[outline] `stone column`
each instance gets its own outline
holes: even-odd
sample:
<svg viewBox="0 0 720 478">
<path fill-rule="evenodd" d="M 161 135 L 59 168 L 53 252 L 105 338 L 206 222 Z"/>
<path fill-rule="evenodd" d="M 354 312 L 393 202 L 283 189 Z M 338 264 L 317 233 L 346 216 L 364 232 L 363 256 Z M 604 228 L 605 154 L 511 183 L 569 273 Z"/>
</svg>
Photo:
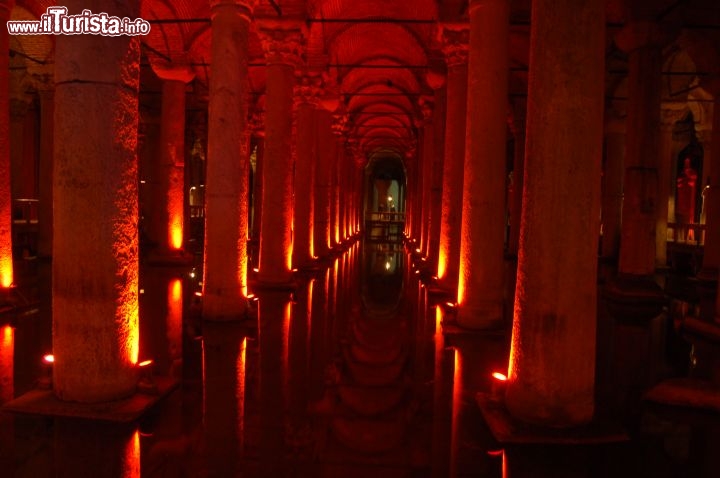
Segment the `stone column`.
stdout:
<svg viewBox="0 0 720 478">
<path fill-rule="evenodd" d="M 262 180 L 264 159 L 265 141 L 265 118 L 263 113 L 256 111 L 249 115 L 249 127 L 253 144 L 256 146 L 255 155 L 255 166 L 253 178 L 252 202 L 253 208 L 253 213 L 252 230 L 250 236 L 253 240 L 259 242 L 261 218 L 262 218 Z M 253 154 L 251 149 L 250 154 Z"/>
<path fill-rule="evenodd" d="M 34 198 L 34 149 L 35 145 L 33 132 L 35 116 L 32 106 L 32 100 L 30 96 L 24 94 L 19 97 L 10 97 L 10 135 L 12 139 L 10 147 L 11 175 L 11 188 L 13 200 Z M 18 205 L 14 202 L 13 207 Z"/>
<path fill-rule="evenodd" d="M 418 191 L 418 198 L 421 210 L 420 217 L 420 243 L 419 245 L 421 257 L 426 257 L 429 250 L 429 240 L 431 195 L 433 160 L 434 152 L 434 123 L 432 97 L 428 98 L 421 98 L 420 105 L 423 117 L 422 128 L 422 145 L 420 149 L 421 153 L 419 166 L 421 170 L 421 180 Z"/>
<path fill-rule="evenodd" d="M 53 121 L 54 113 L 54 92 L 52 88 L 47 87 L 39 90 L 40 106 L 40 153 L 38 195 L 38 258 L 48 258 L 52 256 L 53 220 L 53 190 L 52 186 L 53 178 L 53 137 L 54 125 Z"/>
<path fill-rule="evenodd" d="M 262 198 L 263 208 L 261 223 L 259 269 L 258 280 L 261 284 L 270 285 L 289 284 L 292 278 L 293 222 L 293 141 L 294 116 L 293 103 L 294 71 L 300 60 L 300 49 L 302 41 L 302 32 L 297 28 L 275 25 L 262 31 L 263 45 L 266 54 L 267 66 L 266 95 L 266 127 Z"/>
<path fill-rule="evenodd" d="M 243 318 L 247 308 L 247 285 L 248 195 L 249 158 L 247 134 L 248 96 L 248 33 L 255 0 L 211 0 L 212 57 L 218 60 L 211 63 L 208 121 L 208 157 L 206 171 L 205 199 L 206 203 L 203 292 L 203 318 L 207 320 L 230 320 Z"/>
<path fill-rule="evenodd" d="M 616 36 L 616 42 L 620 47 L 629 52 L 628 103 L 624 188 L 624 199 L 622 209 L 622 225 L 618 277 L 606 289 L 606 297 L 611 305 L 633 305 L 633 311 L 639 303 L 656 305 L 648 309 L 647 313 L 654 317 L 661 311 L 662 292 L 654 280 L 656 264 L 656 229 L 658 193 L 658 160 L 660 141 L 661 80 L 662 58 L 661 36 L 657 26 L 649 22 L 634 21 L 627 26 Z M 616 308 L 612 315 L 624 314 Z M 633 315 L 638 318 L 634 310 Z"/>
<path fill-rule="evenodd" d="M 159 184 L 161 188 L 161 204 L 152 205 L 160 209 L 160 220 L 166 232 L 161 236 L 156 253 L 159 260 L 182 257 L 184 242 L 184 208 L 185 122 L 186 84 L 193 79 L 194 73 L 189 67 L 177 66 L 161 66 L 154 63 L 153 68 L 157 76 L 163 80 L 162 89 L 160 156 L 159 161 L 161 162 Z"/>
<path fill-rule="evenodd" d="M 618 257 L 620 242 L 621 219 L 622 215 L 624 159 L 625 151 L 625 122 L 619 119 L 605 120 L 605 167 L 603 173 L 602 212 L 603 232 L 601 248 L 602 257 L 615 261 Z"/>
<path fill-rule="evenodd" d="M 589 0 L 580 4 L 573 0 L 535 0 L 532 5 L 529 79 L 523 205 L 515 306 L 508 380 L 505 401 L 509 412 L 520 420 L 552 427 L 574 426 L 590 421 L 593 415 L 596 327 L 597 244 L 599 229 L 605 50 L 605 6 L 603 0 Z M 549 227 L 553 222 L 560 220 L 563 227 Z"/>
<path fill-rule="evenodd" d="M 446 26 L 443 32 L 443 46 L 448 68 L 447 79 L 447 96 L 446 123 L 441 214 L 441 222 L 438 263 L 438 278 L 444 287 L 452 289 L 456 288 L 459 272 L 463 174 L 465 143 L 468 78 L 468 49 L 469 31 L 467 27 L 453 28 Z"/>
<path fill-rule="evenodd" d="M 330 203 L 331 172 L 336 158 L 336 142 L 332 129 L 332 113 L 324 109 L 317 109 L 316 124 L 318 139 L 318 163 L 315 171 L 314 202 L 314 235 L 313 239 L 315 254 L 319 257 L 327 256 L 330 250 L 331 232 L 330 228 L 331 224 L 330 219 L 331 210 Z"/>
<path fill-rule="evenodd" d="M 435 90 L 434 101 L 435 108 L 433 123 L 435 130 L 433 134 L 434 138 L 430 206 L 428 256 L 428 265 L 431 271 L 437 271 L 441 223 L 441 215 L 443 179 L 443 170 L 445 143 L 446 97 L 445 76 L 435 79 L 431 85 Z"/>
<path fill-rule="evenodd" d="M 314 195 L 317 151 L 315 139 L 315 115 L 321 78 L 305 75 L 295 90 L 295 97 L 297 113 L 296 144 L 295 185 L 294 230 L 293 257 L 292 264 L 294 268 L 309 266 L 315 255 L 313 244 L 314 222 Z"/>
<path fill-rule="evenodd" d="M 341 240 L 340 233 L 340 193 L 339 178 L 341 169 L 340 166 L 343 162 L 345 137 L 347 117 L 345 114 L 334 114 L 333 131 L 335 138 L 335 155 L 330 177 L 330 245 L 335 250 L 339 245 Z"/>
<path fill-rule="evenodd" d="M 471 0 L 469 9 L 470 17 L 470 31 L 468 73 L 468 88 L 473 94 L 468 95 L 462 200 L 460 264 L 457 298 L 459 306 L 457 319 L 460 326 L 472 328 L 500 327 L 503 321 L 505 208 L 505 178 L 507 149 L 506 130 L 508 74 L 509 8 L 508 0 Z"/>
<path fill-rule="evenodd" d="M 55 58 L 55 108 L 54 173 L 53 314 L 54 392 L 62 400 L 85 402 L 101 402 L 115 400 L 131 395 L 136 389 L 139 340 L 138 307 L 138 182 L 137 171 L 138 99 L 140 60 L 140 40 L 136 37 L 108 37 L 92 35 L 57 36 Z M 140 13 L 140 0 L 105 4 L 107 14 L 136 19 Z M 82 1 L 72 0 L 66 3 L 70 12 L 79 12 L 84 5 Z"/>
<path fill-rule="evenodd" d="M 522 209 L 522 199 L 524 179 L 525 130 L 527 102 L 524 98 L 513 101 L 512 108 L 513 117 L 511 127 L 514 138 L 513 167 L 513 171 L 512 178 L 513 182 L 512 197 L 509 198 L 510 204 L 508 208 L 510 216 L 510 232 L 508 240 L 508 251 L 512 256 L 517 257 L 519 249 L 520 226 Z"/>
<path fill-rule="evenodd" d="M 7 28 L 0 28 L 0 289 L 8 289 L 13 283 L 12 238 L 11 232 L 12 226 L 12 204 L 10 154 L 10 135 L 9 126 L 10 122 L 9 107 L 9 36 Z M 0 0 L 0 24 L 5 26 L 10 17 L 10 11 L 14 4 L 14 0 Z"/>
</svg>

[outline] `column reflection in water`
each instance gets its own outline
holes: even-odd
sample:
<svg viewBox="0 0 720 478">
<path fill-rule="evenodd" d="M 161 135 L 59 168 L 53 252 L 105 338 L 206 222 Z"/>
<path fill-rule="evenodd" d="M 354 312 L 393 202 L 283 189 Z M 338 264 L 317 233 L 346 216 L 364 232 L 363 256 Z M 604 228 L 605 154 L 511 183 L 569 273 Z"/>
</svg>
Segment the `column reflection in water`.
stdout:
<svg viewBox="0 0 720 478">
<path fill-rule="evenodd" d="M 455 365 L 455 350 L 446 347 L 445 340 L 442 329 L 442 325 L 444 310 L 439 306 L 435 306 L 435 364 L 433 402 L 433 428 L 432 451 L 432 476 L 437 478 L 449 476 L 451 468 L 451 458 L 453 422 L 453 404 Z"/>
<path fill-rule="evenodd" d="M 203 325 L 203 416 L 206 468 L 209 477 L 232 477 L 240 474 L 243 461 L 243 448 L 247 331 L 242 325 L 232 322 L 220 323 L 206 321 Z"/>
<path fill-rule="evenodd" d="M 140 478 L 141 461 L 140 438 L 136 425 L 118 424 L 66 418 L 57 418 L 54 423 L 55 477 L 79 477 L 91 475 L 95 478 Z"/>
<path fill-rule="evenodd" d="M 313 287 L 312 308 L 312 321 L 310 329 L 310 370 L 313 372 L 309 378 L 309 399 L 317 405 L 322 399 L 324 392 L 324 377 L 323 370 L 329 359 L 328 349 L 325 342 L 326 330 L 328 326 L 329 306 L 328 302 L 329 292 L 330 271 L 327 269 L 320 273 Z"/>
<path fill-rule="evenodd" d="M 0 326 L 0 406 L 14 398 L 14 329 L 9 325 Z M 13 476 L 14 468 L 12 459 L 14 450 L 14 422 L 12 416 L 9 414 L 0 413 L 0 463 L 1 469 Z"/>
<path fill-rule="evenodd" d="M 290 397 L 288 391 L 288 359 L 289 333 L 292 321 L 292 305 L 290 292 L 280 290 L 261 290 L 257 292 L 258 299 L 259 391 L 258 401 L 259 423 L 258 460 L 262 476 L 283 476 L 287 469 L 285 446 L 285 428 Z"/>
</svg>

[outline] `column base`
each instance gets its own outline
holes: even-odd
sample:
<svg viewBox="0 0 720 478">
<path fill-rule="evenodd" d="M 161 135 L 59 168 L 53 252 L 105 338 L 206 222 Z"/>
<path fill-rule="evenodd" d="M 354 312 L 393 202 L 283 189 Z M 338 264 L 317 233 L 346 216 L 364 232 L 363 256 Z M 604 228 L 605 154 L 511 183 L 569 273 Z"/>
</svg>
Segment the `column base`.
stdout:
<svg viewBox="0 0 720 478">
<path fill-rule="evenodd" d="M 476 394 L 476 400 L 484 419 L 495 439 L 501 444 L 557 444 L 564 445 L 583 444 L 587 445 L 626 442 L 631 439 L 628 434 L 617 422 L 594 420 L 585 425 L 561 429 L 528 424 L 512 417 L 506 408 L 502 397 L 492 393 L 480 393 Z"/>
<path fill-rule="evenodd" d="M 92 404 L 62 401 L 56 397 L 52 390 L 35 389 L 5 404 L 0 410 L 4 412 L 32 415 L 78 418 L 124 423 L 134 422 L 177 387 L 180 383 L 176 379 L 164 377 L 154 377 L 152 389 L 147 388 L 121 400 Z"/>
<path fill-rule="evenodd" d="M 610 316 L 617 320 L 634 322 L 639 321 L 649 321 L 661 314 L 667 302 L 664 292 L 651 277 L 645 276 L 625 275 L 621 274 L 606 285 L 603 293 L 603 297 Z"/>
</svg>

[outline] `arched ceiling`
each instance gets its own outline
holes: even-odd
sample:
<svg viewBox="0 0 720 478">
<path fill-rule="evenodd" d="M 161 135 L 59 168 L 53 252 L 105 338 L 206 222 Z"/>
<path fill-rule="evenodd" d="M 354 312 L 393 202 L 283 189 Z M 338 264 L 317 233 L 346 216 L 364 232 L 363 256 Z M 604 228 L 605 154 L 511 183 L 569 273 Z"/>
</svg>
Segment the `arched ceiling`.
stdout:
<svg viewBox="0 0 720 478">
<path fill-rule="evenodd" d="M 357 146 L 367 159 L 381 151 L 404 159 L 417 143 L 416 125 L 423 115 L 418 100 L 433 93 L 428 83 L 428 72 L 443 74 L 439 28 L 444 23 L 467 22 L 468 0 L 255 0 L 255 21 L 251 28 L 249 51 L 252 104 L 262 105 L 265 86 L 265 70 L 262 46 L 257 33 L 257 25 L 279 17 L 300 19 L 306 26 L 306 62 L 309 69 L 326 73 L 328 95 L 340 98 L 340 113 L 347 114 L 347 140 Z M 717 70 L 717 31 L 720 24 L 720 9 L 716 0 L 606 0 L 608 59 L 606 78 L 608 106 L 621 113 L 626 100 L 623 88 L 628 58 L 613 45 L 614 35 L 632 18 L 645 17 L 685 28 L 674 46 L 666 50 L 667 98 L 690 101 L 692 89 Z M 142 0 L 140 16 L 152 22 L 151 34 L 143 39 L 144 60 L 141 83 L 146 90 L 157 90 L 159 83 L 154 79 L 151 66 L 155 62 L 180 62 L 191 65 L 196 75 L 192 86 L 195 104 L 206 101 L 210 61 L 210 0 Z M 510 0 L 511 14 L 509 101 L 526 95 L 531 6 L 532 0 Z M 33 62 L 51 58 L 53 39 L 41 47 L 17 37 L 13 49 L 28 53 Z M 16 0 L 16 15 L 38 17 L 57 1 L 49 0 Z M 29 72 L 31 59 L 26 62 Z"/>
</svg>

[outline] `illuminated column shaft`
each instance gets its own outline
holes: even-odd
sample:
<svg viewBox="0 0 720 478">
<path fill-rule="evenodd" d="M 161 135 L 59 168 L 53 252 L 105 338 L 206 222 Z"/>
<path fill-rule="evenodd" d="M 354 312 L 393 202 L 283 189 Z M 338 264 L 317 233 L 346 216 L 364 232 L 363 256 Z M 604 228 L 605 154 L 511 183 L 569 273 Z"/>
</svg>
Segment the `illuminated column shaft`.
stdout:
<svg viewBox="0 0 720 478">
<path fill-rule="evenodd" d="M 212 58 L 217 59 L 211 63 L 208 121 L 208 153 L 205 195 L 206 204 L 203 293 L 203 318 L 209 320 L 227 320 L 240 319 L 246 313 L 247 275 L 248 198 L 249 157 L 247 135 L 248 87 L 248 32 L 254 1 L 212 0 L 211 4 Z"/>
<path fill-rule="evenodd" d="M 175 68 L 162 70 L 155 68 L 156 74 L 164 80 L 162 87 L 161 132 L 161 181 L 163 204 L 156 206 L 161 208 L 161 222 L 165 225 L 166 231 L 161 240 L 160 253 L 166 253 L 172 251 L 179 251 L 183 249 L 184 229 L 184 168 L 185 150 L 184 146 L 185 134 L 185 84 L 193 79 L 193 73 L 188 69 Z"/>
<path fill-rule="evenodd" d="M 140 42 L 137 37 L 105 37 L 93 36 L 60 36 L 56 39 L 55 70 L 55 136 L 53 280 L 53 317 L 54 387 L 56 395 L 63 400 L 86 402 L 112 401 L 129 395 L 135 391 L 138 350 L 138 238 L 137 144 Z M 139 0 L 106 4 L 107 14 L 137 19 L 140 12 Z M 74 0 L 67 3 L 69 11 L 80 11 L 84 2 Z"/>
<path fill-rule="evenodd" d="M 447 81 L 447 99 L 445 144 L 443 170 L 443 179 L 438 269 L 438 277 L 444 286 L 450 288 L 456 287 L 459 273 L 460 251 L 460 234 L 461 224 L 463 175 L 466 123 L 468 59 L 467 46 L 469 34 L 467 29 L 454 31 L 446 29 L 444 33 L 446 58 L 448 66 Z"/>
<path fill-rule="evenodd" d="M 509 14 L 508 0 L 470 0 L 470 34 L 468 88 L 473 94 L 468 95 L 466 143 L 464 161 L 464 181 L 462 191 L 462 216 L 459 283 L 458 288 L 458 322 L 461 326 L 475 328 L 501 326 L 503 320 L 505 207 L 506 133 L 508 68 Z"/>
<path fill-rule="evenodd" d="M 12 221 L 11 169 L 10 162 L 10 135 L 9 126 L 10 122 L 9 105 L 9 36 L 7 28 L 0 28 L 0 288 L 8 288 L 13 282 L 12 241 L 11 231 Z M 0 0 L 0 24 L 5 25 L 10 17 L 10 10 L 14 4 L 14 0 Z"/>
<path fill-rule="evenodd" d="M 261 224 L 259 270 L 258 279 L 261 284 L 285 284 L 290 282 L 292 276 L 293 178 L 293 101 L 294 69 L 299 60 L 298 49 L 302 38 L 299 30 L 274 30 L 263 30 L 264 44 L 267 59 L 265 156 L 263 170 L 262 213 Z"/>
<path fill-rule="evenodd" d="M 446 96 L 446 89 L 444 85 L 435 89 L 435 104 L 433 125 L 435 129 L 433 136 L 434 140 L 430 208 L 429 245 L 428 243 L 429 255 L 428 260 L 431 270 L 437 270 L 438 264 L 439 243 L 440 239 L 443 174 L 443 169 L 445 142 L 445 124 L 446 116 L 445 112 Z"/>
<path fill-rule="evenodd" d="M 296 141 L 297 155 L 295 170 L 295 194 L 294 221 L 293 268 L 308 266 L 314 257 L 313 242 L 314 216 L 314 193 L 316 160 L 315 135 L 315 115 L 317 99 L 317 91 L 316 86 L 311 84 L 312 78 L 305 77 L 302 84 L 296 87 L 297 115 Z"/>
<path fill-rule="evenodd" d="M 649 276 L 655 273 L 656 246 L 655 234 L 658 181 L 657 165 L 660 142 L 660 129 L 662 49 L 656 38 L 657 32 L 650 24 L 637 22 L 631 24 L 617 36 L 617 41 L 624 50 L 629 51 L 628 104 L 623 208 L 619 267 L 618 271 L 620 275 Z"/>
<path fill-rule="evenodd" d="M 318 109 L 316 123 L 318 138 L 318 163 L 315 172 L 315 183 L 314 192 L 315 196 L 314 207 L 314 248 L 316 256 L 321 257 L 328 255 L 330 244 L 330 215 L 331 211 L 330 204 L 330 186 L 332 165 L 334 164 L 335 148 L 336 142 L 332 130 L 332 116 L 330 112 L 323 109 Z"/>
<path fill-rule="evenodd" d="M 54 163 L 53 159 L 54 113 L 54 89 L 46 88 L 39 91 L 40 105 L 40 156 L 38 197 L 39 201 L 38 212 L 38 256 L 46 258 L 52 256 L 52 240 L 53 234 L 52 227 L 53 219 L 52 188 Z"/>
<path fill-rule="evenodd" d="M 421 155 L 422 180 L 419 199 L 421 199 L 420 249 L 423 257 L 427 256 L 428 249 L 430 222 L 430 209 L 432 177 L 432 172 L 434 149 L 434 124 L 431 104 L 426 106 L 423 112 L 424 118 Z"/>
<path fill-rule="evenodd" d="M 596 326 L 597 241 L 599 230 L 600 182 L 602 143 L 605 39 L 604 4 L 603 0 L 588 0 L 581 7 L 573 0 L 534 0 L 532 14 L 523 206 L 509 377 L 506 393 L 506 406 L 513 416 L 525 421 L 553 427 L 571 426 L 589 421 L 593 417 Z M 562 227 L 549 227 L 550 222 L 561 219 Z"/>
</svg>

